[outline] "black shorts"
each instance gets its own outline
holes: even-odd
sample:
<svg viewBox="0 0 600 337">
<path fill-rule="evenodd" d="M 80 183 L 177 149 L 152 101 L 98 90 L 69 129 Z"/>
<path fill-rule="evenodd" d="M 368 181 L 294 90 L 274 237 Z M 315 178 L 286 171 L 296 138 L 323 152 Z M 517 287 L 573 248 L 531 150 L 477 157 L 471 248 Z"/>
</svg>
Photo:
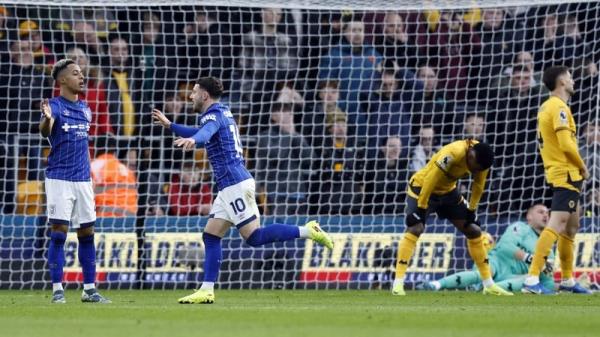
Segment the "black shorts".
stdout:
<svg viewBox="0 0 600 337">
<path fill-rule="evenodd" d="M 552 190 L 553 194 L 552 195 L 551 211 L 560 211 L 572 213 L 576 212 L 578 203 L 580 198 L 580 192 L 569 189 L 562 187 L 553 187 Z M 578 181 L 574 182 L 569 181 L 569 183 L 575 188 L 580 191 L 582 186 L 582 181 Z"/>
<path fill-rule="evenodd" d="M 455 189 L 444 195 L 431 195 L 428 204 L 427 215 L 434 212 L 441 218 L 451 220 L 465 220 L 468 213 L 468 209 L 463 197 L 457 189 Z M 407 215 L 414 213 L 418 207 L 418 200 L 407 194 L 405 213 Z M 414 193 L 418 196 L 422 188 L 409 186 L 408 189 Z"/>
</svg>

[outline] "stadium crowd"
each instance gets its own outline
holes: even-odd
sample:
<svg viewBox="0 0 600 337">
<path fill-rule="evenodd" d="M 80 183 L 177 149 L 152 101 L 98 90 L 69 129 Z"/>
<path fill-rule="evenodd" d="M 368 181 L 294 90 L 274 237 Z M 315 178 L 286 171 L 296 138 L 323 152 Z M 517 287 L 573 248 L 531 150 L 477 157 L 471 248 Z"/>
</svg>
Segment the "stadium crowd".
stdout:
<svg viewBox="0 0 600 337">
<path fill-rule="evenodd" d="M 94 173 L 94 184 L 133 183 L 122 200 L 128 215 L 207 215 L 213 188 L 202 149 L 190 155 L 174 149 L 171 134 L 151 124 L 150 110 L 156 107 L 177 123 L 195 124 L 197 116 L 191 112 L 189 94 L 198 76 L 215 76 L 225 81 L 226 101 L 239 121 L 248 163 L 256 178 L 263 211 L 268 214 L 402 214 L 407 178 L 426 163 L 443 143 L 468 137 L 492 143 L 498 156 L 482 203 L 489 215 L 505 216 L 547 197 L 536 141 L 536 113 L 548 93 L 540 81 L 541 70 L 554 63 L 572 66 L 577 91 L 571 103 L 579 129 L 582 155 L 593 170 L 587 197 L 587 215 L 597 215 L 600 204 L 600 135 L 597 100 L 600 52 L 600 4 L 588 3 L 556 6 L 439 11 L 357 12 L 189 7 L 133 8 L 70 8 L 21 6 L 0 7 L 0 169 L 0 194 L 4 213 L 20 212 L 18 192 L 22 184 L 42 180 L 46 143 L 37 135 L 41 99 L 60 94 L 48 74 L 54 62 L 66 56 L 75 60 L 85 73 L 87 89 L 81 98 L 87 101 L 93 113 L 89 135 L 97 141 L 92 151 L 93 161 L 115 161 L 127 169 L 122 181 L 105 179 L 101 169 Z M 196 165 L 184 165 L 190 156 L 196 159 Z"/>
</svg>

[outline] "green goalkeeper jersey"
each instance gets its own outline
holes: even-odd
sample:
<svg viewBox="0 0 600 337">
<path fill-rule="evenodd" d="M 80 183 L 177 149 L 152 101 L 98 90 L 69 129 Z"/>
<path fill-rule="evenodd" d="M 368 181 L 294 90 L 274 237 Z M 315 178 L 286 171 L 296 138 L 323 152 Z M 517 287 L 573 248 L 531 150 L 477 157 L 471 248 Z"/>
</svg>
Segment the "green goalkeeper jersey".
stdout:
<svg viewBox="0 0 600 337">
<path fill-rule="evenodd" d="M 518 221 L 510 225 L 505 231 L 490 254 L 493 255 L 504 268 L 508 272 L 512 274 L 527 274 L 529 265 L 522 261 L 515 259 L 514 254 L 518 249 L 530 254 L 534 253 L 536 245 L 539 235 L 526 223 Z M 554 253 L 552 250 L 548 259 L 550 260 L 554 260 Z"/>
</svg>

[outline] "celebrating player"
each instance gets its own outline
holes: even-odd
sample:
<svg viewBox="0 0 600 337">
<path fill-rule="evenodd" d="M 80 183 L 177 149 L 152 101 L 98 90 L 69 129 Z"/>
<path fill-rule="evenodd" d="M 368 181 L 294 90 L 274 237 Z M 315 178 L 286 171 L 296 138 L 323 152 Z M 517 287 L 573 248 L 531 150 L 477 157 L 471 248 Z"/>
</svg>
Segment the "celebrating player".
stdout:
<svg viewBox="0 0 600 337">
<path fill-rule="evenodd" d="M 532 255 L 540 233 L 547 225 L 549 214 L 547 207 L 542 204 L 535 204 L 527 210 L 526 219 L 527 223 L 519 221 L 507 227 L 497 244 L 488 254 L 490 267 L 492 272 L 493 278 L 497 285 L 508 291 L 519 291 L 522 287 L 529 266 L 532 260 Z M 478 286 L 482 283 L 478 272 L 475 267 L 473 270 L 456 273 L 436 281 L 426 282 L 421 287 L 426 290 L 463 289 L 472 286 Z M 542 282 L 548 289 L 554 289 L 553 266 L 551 262 L 554 258 L 552 252 L 546 264 L 542 276 Z"/>
<path fill-rule="evenodd" d="M 579 217 L 580 211 L 579 200 L 583 180 L 589 178 L 589 172 L 578 151 L 576 136 L 576 126 L 567 102 L 574 93 L 574 82 L 568 68 L 564 66 L 555 66 L 544 70 L 543 81 L 545 85 L 551 92 L 551 96 L 542 104 L 538 113 L 538 138 L 540 151 L 544 166 L 546 180 L 553 191 L 550 219 L 548 225 L 541 234 L 536 246 L 532 262 L 522 292 L 536 294 L 553 294 L 552 290 L 547 289 L 540 283 L 539 276 L 555 242 L 558 241 L 558 248 L 562 277 L 558 290 L 584 294 L 591 294 L 589 290 L 582 287 L 573 279 L 574 251 L 574 239 L 579 226 Z"/>
<path fill-rule="evenodd" d="M 427 217 L 429 213 L 436 212 L 439 217 L 448 219 L 459 230 L 467 237 L 467 244 L 468 250 L 480 273 L 484 287 L 483 293 L 495 295 L 513 295 L 495 284 L 492 278 L 481 230 L 476 219 L 476 210 L 484 189 L 486 178 L 494 160 L 494 154 L 492 149 L 488 144 L 469 139 L 452 142 L 436 152 L 424 168 L 415 173 L 409 180 L 406 203 L 406 221 L 407 229 L 399 243 L 395 278 L 392 291 L 393 295 L 405 295 L 404 286 L 404 277 L 419 237 L 424 230 Z M 457 189 L 457 180 L 466 177 L 470 172 L 474 178 L 469 205 Z"/>
<path fill-rule="evenodd" d="M 198 146 L 205 146 L 207 155 L 213 169 L 213 173 L 219 191 L 210 211 L 208 222 L 203 232 L 203 240 L 205 247 L 204 280 L 199 290 L 188 296 L 179 299 L 179 303 L 214 303 L 214 284 L 217 280 L 222 257 L 221 240 L 233 224 L 249 245 L 256 246 L 299 238 L 308 238 L 331 249 L 333 245 L 331 238 L 321 229 L 316 221 L 311 221 L 301 227 L 282 224 L 274 224 L 260 229 L 260 215 L 255 199 L 255 181 L 245 166 L 242 147 L 237 126 L 230 109 L 218 101 L 223 93 L 223 86 L 218 79 L 211 77 L 203 77 L 198 80 L 190 97 L 193 102 L 194 111 L 199 112 L 199 128 L 188 127 L 171 123 L 162 113 L 154 108 L 152 115 L 155 122 L 169 129 L 177 135 L 183 137 L 176 140 L 175 145 L 186 150 L 191 150 Z"/>
<path fill-rule="evenodd" d="M 48 253 L 48 260 L 53 290 L 52 303 L 66 303 L 62 285 L 63 267 L 65 262 L 64 247 L 69 225 L 77 230 L 79 260 L 83 271 L 84 288 L 81 298 L 82 302 L 109 303 L 111 302 L 99 294 L 95 287 L 96 266 L 95 261 L 94 226 L 96 219 L 94 197 L 90 173 L 90 164 L 88 144 L 88 135 L 91 119 L 91 111 L 86 102 L 79 100 L 78 96 L 85 88 L 84 77 L 79 66 L 72 59 L 63 59 L 56 63 L 52 70 L 52 76 L 60 85 L 60 96 L 42 102 L 42 117 L 40 125 L 40 135 L 48 138 L 51 146 L 46 173 L 45 184 L 48 220 L 52 228 Z"/>
</svg>

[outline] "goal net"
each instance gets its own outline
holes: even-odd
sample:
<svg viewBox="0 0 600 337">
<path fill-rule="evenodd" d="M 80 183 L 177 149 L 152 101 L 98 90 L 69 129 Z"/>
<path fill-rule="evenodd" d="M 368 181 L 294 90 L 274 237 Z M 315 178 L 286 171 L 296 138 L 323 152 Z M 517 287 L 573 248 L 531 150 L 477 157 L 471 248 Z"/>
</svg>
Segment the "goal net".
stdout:
<svg viewBox="0 0 600 337">
<path fill-rule="evenodd" d="M 302 239 L 253 249 L 232 229 L 223 240 L 223 260 L 218 286 L 224 288 L 388 288 L 392 280 L 398 242 L 404 231 L 404 209 L 408 179 L 444 144 L 468 137 L 493 144 L 496 156 L 478 212 L 483 229 L 498 239 L 510 223 L 524 220 L 528 206 L 550 201 L 536 138 L 536 113 L 549 94 L 542 84 L 541 72 L 550 65 L 568 65 L 575 79 L 575 93 L 569 103 L 576 121 L 579 149 L 592 174 L 581 190 L 582 221 L 576 241 L 576 275 L 597 284 L 600 258 L 600 134 L 599 115 L 600 4 L 589 1 L 461 1 L 457 0 L 387 1 L 238 1 L 151 1 L 20 1 L 2 1 L 0 14 L 0 288 L 37 288 L 50 286 L 46 256 L 49 235 L 44 182 L 50 143 L 39 135 L 40 100 L 59 95 L 59 88 L 49 75 L 53 64 L 66 56 L 77 61 L 86 76 L 84 98 L 92 111 L 90 130 L 64 130 L 89 133 L 96 206 L 97 283 L 104 288 L 192 288 L 202 279 L 204 254 L 201 234 L 217 191 L 204 149 L 184 152 L 174 146 L 174 135 L 151 122 L 150 113 L 156 107 L 177 123 L 196 125 L 199 114 L 193 111 L 190 94 L 198 76 L 216 76 L 224 82 L 226 102 L 238 122 L 247 167 L 255 177 L 262 224 L 283 223 L 301 225 L 316 218 L 336 241 L 332 252 Z M 472 267 L 464 238 L 451 224 L 432 215 L 410 263 L 406 283 L 408 287 Z M 81 283 L 76 234 L 71 229 L 66 242 L 65 282 L 74 287 Z M 457 188 L 466 196 L 470 192 L 470 179 L 462 179 Z M 103 163 L 109 158 L 119 161 L 118 170 L 109 172 Z M 101 144 L 112 144 L 108 155 Z"/>
</svg>

